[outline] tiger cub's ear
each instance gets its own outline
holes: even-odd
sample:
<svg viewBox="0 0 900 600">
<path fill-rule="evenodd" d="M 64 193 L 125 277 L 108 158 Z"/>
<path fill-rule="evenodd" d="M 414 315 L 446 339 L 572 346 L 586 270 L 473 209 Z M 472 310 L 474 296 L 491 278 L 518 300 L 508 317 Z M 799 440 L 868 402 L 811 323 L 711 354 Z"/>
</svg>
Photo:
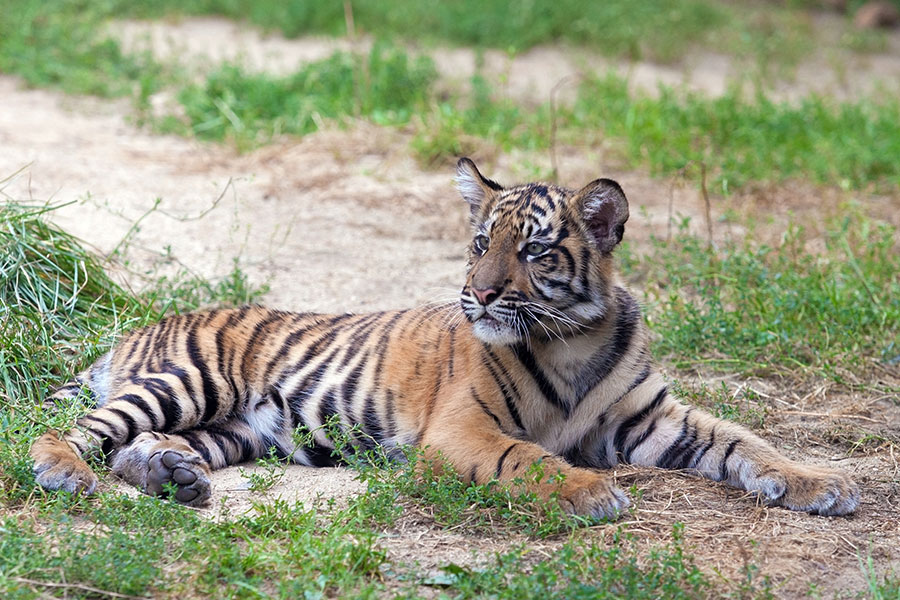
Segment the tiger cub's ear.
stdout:
<svg viewBox="0 0 900 600">
<path fill-rule="evenodd" d="M 496 182 L 483 177 L 472 160 L 464 156 L 457 162 L 457 173 L 456 180 L 457 188 L 464 200 L 469 204 L 472 216 L 478 213 L 485 199 L 493 193 L 502 191 L 503 187 Z"/>
<path fill-rule="evenodd" d="M 599 179 L 590 183 L 579 191 L 576 196 L 581 207 L 583 217 L 589 232 L 600 251 L 604 253 L 610 253 L 621 240 L 624 232 L 624 225 L 629 216 L 628 202 L 623 191 L 617 182 L 609 179 Z"/>
</svg>

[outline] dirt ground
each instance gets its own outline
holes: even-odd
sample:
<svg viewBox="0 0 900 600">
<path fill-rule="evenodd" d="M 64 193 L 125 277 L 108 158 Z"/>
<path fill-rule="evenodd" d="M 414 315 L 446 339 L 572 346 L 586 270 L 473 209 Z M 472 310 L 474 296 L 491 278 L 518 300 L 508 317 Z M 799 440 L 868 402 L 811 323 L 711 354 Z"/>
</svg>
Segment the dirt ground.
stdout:
<svg viewBox="0 0 900 600">
<path fill-rule="evenodd" d="M 9 198 L 74 202 L 54 214 L 57 222 L 104 254 L 119 250 L 124 281 L 137 288 L 151 275 L 185 268 L 211 279 L 228 273 L 235 258 L 254 283 L 271 285 L 265 303 L 285 309 L 336 312 L 394 308 L 453 298 L 463 277 L 463 250 L 467 238 L 466 211 L 452 187 L 452 167 L 426 172 L 409 157 L 409 132 L 359 125 L 279 142 L 247 154 L 178 137 L 154 135 L 129 123 L 129 105 L 27 89 L 15 78 L 0 75 L 0 179 L 19 172 L 1 187 Z M 813 587 L 824 597 L 867 589 L 860 561 L 871 555 L 879 571 L 900 568 L 900 402 L 866 388 L 851 392 L 820 382 L 726 379 L 732 389 L 750 385 L 769 407 L 762 434 L 795 458 L 838 466 L 853 473 L 863 492 L 859 512 L 847 518 L 823 518 L 762 507 L 741 492 L 681 474 L 648 469 L 618 469 L 620 485 L 643 491 L 636 512 L 624 522 L 646 547 L 668 541 L 675 521 L 685 522 L 685 541 L 703 570 L 740 581 L 742 565 L 752 562 L 775 583 L 776 596 L 802 597 Z M 299 60 L 320 58 L 344 42 L 311 39 L 292 42 L 264 36 L 213 18 L 169 24 L 122 24 L 116 32 L 130 40 L 154 40 L 159 53 L 174 47 L 215 60 L 239 53 L 264 68 L 289 69 Z M 602 175 L 620 180 L 633 206 L 627 236 L 639 246 L 653 234 L 665 236 L 670 202 L 675 213 L 693 216 L 694 227 L 704 231 L 704 205 L 694 186 L 623 168 L 601 148 L 560 148 L 561 180 L 575 187 Z M 778 237 L 789 214 L 814 228 L 853 195 L 793 183 L 751 189 L 729 199 L 713 198 L 714 236 L 743 235 L 739 226 L 717 223 L 728 210 L 773 217 L 758 235 Z M 524 539 L 489 539 L 435 529 L 424 515 L 407 515 L 382 541 L 395 562 L 418 563 L 426 571 L 450 562 L 473 563 Z M 515 60 L 489 55 L 488 62 L 509 73 L 508 93 L 541 101 L 539 90 L 595 59 L 554 49 L 537 49 Z M 267 496 L 303 501 L 365 493 L 350 470 L 291 467 Z M 727 57 L 693 57 L 680 67 L 628 66 L 641 82 L 683 83 L 719 94 L 733 65 Z M 213 507 L 226 503 L 232 515 L 247 509 L 254 494 L 236 466 L 215 473 Z M 485 174 L 510 183 L 530 178 L 530 164 L 549 164 L 547 156 L 483 156 Z M 866 57 L 868 66 L 849 69 L 848 74 L 876 90 L 875 80 L 900 81 L 900 54 Z M 786 98 L 810 89 L 824 89 L 840 96 L 853 85 L 830 88 L 802 64 L 795 81 L 779 88 Z M 475 57 L 465 50 L 436 52 L 439 69 L 462 82 Z M 872 214 L 900 223 L 900 197 L 859 196 Z M 898 373 L 886 371 L 867 383 L 898 383 Z M 615 526 L 598 526 L 583 535 L 611 537 Z M 528 542 L 539 552 L 551 552 L 559 541 Z M 689 387 L 711 376 L 678 374 Z M 132 231 L 128 245 L 119 244 Z"/>
</svg>

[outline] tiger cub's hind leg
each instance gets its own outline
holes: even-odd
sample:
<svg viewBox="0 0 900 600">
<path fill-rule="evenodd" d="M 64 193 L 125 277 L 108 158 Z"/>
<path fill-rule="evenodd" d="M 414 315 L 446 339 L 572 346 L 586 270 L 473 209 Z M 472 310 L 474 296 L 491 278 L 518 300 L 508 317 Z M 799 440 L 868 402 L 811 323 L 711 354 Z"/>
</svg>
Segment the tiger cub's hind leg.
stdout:
<svg viewBox="0 0 900 600">
<path fill-rule="evenodd" d="M 115 453 L 111 463 L 112 472 L 145 493 L 156 496 L 167 496 L 172 489 L 175 500 L 189 506 L 201 506 L 207 503 L 211 495 L 212 488 L 210 479 L 211 469 L 207 461 L 180 436 L 151 432 L 146 432 L 137 436 L 132 442 Z"/>
</svg>

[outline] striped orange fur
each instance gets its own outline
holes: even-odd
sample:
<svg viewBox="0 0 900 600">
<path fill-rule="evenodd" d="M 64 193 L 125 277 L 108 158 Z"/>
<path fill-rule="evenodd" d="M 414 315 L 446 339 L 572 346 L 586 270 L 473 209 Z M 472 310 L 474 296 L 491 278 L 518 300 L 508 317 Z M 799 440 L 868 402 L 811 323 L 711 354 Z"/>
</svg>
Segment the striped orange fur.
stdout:
<svg viewBox="0 0 900 600">
<path fill-rule="evenodd" d="M 459 304 L 359 315 L 292 314 L 254 306 L 169 317 L 155 325 L 131 333 L 70 384 L 53 394 L 61 402 L 87 387 L 97 406 L 63 436 L 51 431 L 36 440 L 31 450 L 37 481 L 45 488 L 92 493 L 98 481 L 82 457 L 101 448 L 110 457 L 113 471 L 149 494 L 161 494 L 173 483 L 177 501 L 200 506 L 211 496 L 209 471 L 264 455 L 270 449 L 301 464 L 334 465 L 333 445 L 319 427 L 335 414 L 345 426 L 359 426 L 359 445 L 419 445 L 428 456 L 446 461 L 471 482 L 511 481 L 539 460 L 547 473 L 563 473 L 562 483 L 528 483 L 543 498 L 557 491 L 562 506 L 571 513 L 614 518 L 629 504 L 605 470 L 622 462 L 682 469 L 755 492 L 768 504 L 834 516 L 854 511 L 859 501 L 858 487 L 842 472 L 793 462 L 748 430 L 673 399 L 650 359 L 648 337 L 638 306 L 617 275 L 612 256 L 628 218 L 628 203 L 619 185 L 609 180 L 597 180 L 577 191 L 542 183 L 505 188 L 481 175 L 470 159 L 459 161 L 457 186 L 469 205 L 473 232 L 466 279 Z M 316 431 L 313 447 L 294 448 L 292 433 L 300 425 Z"/>
</svg>

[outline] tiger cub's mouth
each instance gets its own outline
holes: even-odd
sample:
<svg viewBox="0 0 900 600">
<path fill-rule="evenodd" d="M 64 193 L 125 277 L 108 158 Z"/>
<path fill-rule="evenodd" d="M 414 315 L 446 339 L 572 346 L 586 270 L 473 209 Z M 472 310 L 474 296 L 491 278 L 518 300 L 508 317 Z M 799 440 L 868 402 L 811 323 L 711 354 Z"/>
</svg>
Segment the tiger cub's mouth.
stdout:
<svg viewBox="0 0 900 600">
<path fill-rule="evenodd" d="M 476 316 L 470 316 L 470 319 L 473 324 L 473 332 L 477 338 L 486 343 L 494 345 L 511 345 L 521 341 L 521 332 L 501 319 L 489 313 L 489 311 L 485 310 Z"/>
</svg>

